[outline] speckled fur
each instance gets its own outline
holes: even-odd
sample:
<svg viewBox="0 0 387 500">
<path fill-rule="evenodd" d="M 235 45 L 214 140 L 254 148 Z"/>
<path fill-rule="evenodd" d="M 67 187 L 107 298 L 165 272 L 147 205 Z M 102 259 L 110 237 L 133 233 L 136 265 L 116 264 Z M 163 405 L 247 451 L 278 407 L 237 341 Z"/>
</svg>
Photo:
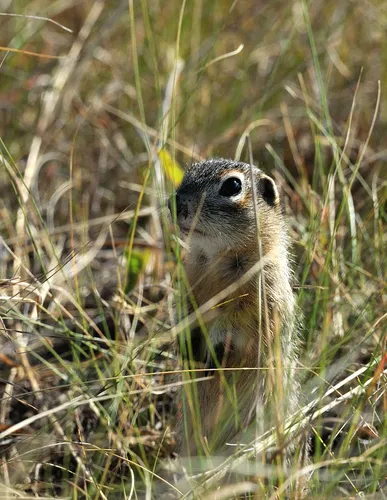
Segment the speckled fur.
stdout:
<svg viewBox="0 0 387 500">
<path fill-rule="evenodd" d="M 250 165 L 230 160 L 213 159 L 193 164 L 187 171 L 177 194 L 180 201 L 181 213 L 177 215 L 177 221 L 183 233 L 194 229 L 187 241 L 188 249 L 185 260 L 185 268 L 194 301 L 199 308 L 227 287 L 241 279 L 259 260 L 255 213 L 258 213 L 264 268 L 263 277 L 266 306 L 261 298 L 261 314 L 258 307 L 262 274 L 258 272 L 246 283 L 241 285 L 213 310 L 208 320 L 204 317 L 209 339 L 214 349 L 221 348 L 223 353 L 221 366 L 228 369 L 220 372 L 212 369 L 205 380 L 196 384 L 196 413 L 192 411 L 187 390 L 192 390 L 192 383 L 182 388 L 178 398 L 179 416 L 176 428 L 177 451 L 181 456 L 197 454 L 200 448 L 206 452 L 227 452 L 226 443 L 245 443 L 258 432 L 263 432 L 274 425 L 278 413 L 284 418 L 296 410 L 299 388 L 293 369 L 297 358 L 298 334 L 295 318 L 300 315 L 296 312 L 288 254 L 288 241 L 282 209 L 274 182 L 256 167 L 253 167 L 257 198 L 257 207 L 253 202 Z M 204 333 L 197 328 L 192 333 L 192 345 L 197 354 L 195 362 L 184 360 L 186 366 L 206 367 L 211 364 L 212 357 Z M 225 178 L 236 176 L 242 180 L 242 192 L 237 196 L 230 198 L 219 195 L 219 188 Z M 275 334 L 280 330 L 279 355 L 274 356 Z M 278 383 L 284 397 L 274 405 Z M 259 366 L 267 370 L 227 370 L 234 368 L 256 368 Z M 281 379 L 269 377 L 274 374 L 273 366 L 279 369 Z M 225 390 L 225 381 L 230 390 Z M 253 420 L 256 425 L 250 430 Z M 203 371 L 197 375 L 203 377 Z"/>
</svg>

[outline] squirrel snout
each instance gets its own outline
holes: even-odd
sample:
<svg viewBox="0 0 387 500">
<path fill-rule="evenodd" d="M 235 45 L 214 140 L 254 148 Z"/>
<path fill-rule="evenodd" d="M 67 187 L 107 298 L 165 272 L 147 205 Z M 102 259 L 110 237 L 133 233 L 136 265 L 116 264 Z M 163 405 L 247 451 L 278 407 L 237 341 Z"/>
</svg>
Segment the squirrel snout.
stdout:
<svg viewBox="0 0 387 500">
<path fill-rule="evenodd" d="M 176 207 L 176 214 L 178 218 L 181 217 L 185 219 L 187 218 L 188 214 L 188 205 L 186 201 L 177 193 L 176 193 L 175 197 Z M 172 215 L 172 208 L 171 197 L 168 202 L 168 207 Z"/>
</svg>

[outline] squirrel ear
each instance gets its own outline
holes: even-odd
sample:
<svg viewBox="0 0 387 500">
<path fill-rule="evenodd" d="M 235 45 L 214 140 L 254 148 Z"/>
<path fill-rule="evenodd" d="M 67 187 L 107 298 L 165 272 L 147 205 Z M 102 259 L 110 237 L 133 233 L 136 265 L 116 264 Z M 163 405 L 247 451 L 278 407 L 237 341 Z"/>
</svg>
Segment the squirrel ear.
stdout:
<svg viewBox="0 0 387 500">
<path fill-rule="evenodd" d="M 258 192 L 262 197 L 270 206 L 274 206 L 278 205 L 279 201 L 279 196 L 277 188 L 273 179 L 265 175 L 261 175 L 258 180 Z"/>
</svg>

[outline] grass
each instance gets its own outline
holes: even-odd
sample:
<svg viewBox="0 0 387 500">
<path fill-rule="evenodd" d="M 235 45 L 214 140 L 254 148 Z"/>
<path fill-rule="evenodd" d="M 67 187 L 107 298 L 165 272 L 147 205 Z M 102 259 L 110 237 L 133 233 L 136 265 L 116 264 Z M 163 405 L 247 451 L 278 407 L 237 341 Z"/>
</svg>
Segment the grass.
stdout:
<svg viewBox="0 0 387 500">
<path fill-rule="evenodd" d="M 386 99 L 384 92 L 387 64 L 384 31 L 386 2 L 249 1 L 117 2 L 88 1 L 72 2 L 15 1 L 3 7 L 0 64 L 0 173 L 1 298 L 0 407 L 0 498 L 157 498 L 169 494 L 181 498 L 218 498 L 285 498 L 288 477 L 303 475 L 309 478 L 309 498 L 384 498 L 386 487 L 386 201 L 385 145 Z M 187 328 L 183 321 L 174 326 L 173 302 L 184 290 L 180 251 L 165 216 L 165 202 L 179 178 L 179 171 L 194 159 L 212 156 L 249 158 L 246 140 L 250 138 L 254 160 L 280 185 L 292 241 L 299 305 L 304 314 L 302 351 L 299 366 L 303 379 L 304 411 L 312 442 L 311 465 L 279 478 L 276 492 L 269 471 L 260 468 L 251 451 L 241 452 L 222 463 L 203 464 L 190 490 L 163 467 L 173 449 L 172 418 L 175 388 L 168 374 L 179 369 L 170 346 L 174 332 Z M 232 484 L 225 485 L 224 476 L 230 463 L 236 473 Z M 258 441 L 259 451 L 275 444 L 275 435 Z"/>
</svg>

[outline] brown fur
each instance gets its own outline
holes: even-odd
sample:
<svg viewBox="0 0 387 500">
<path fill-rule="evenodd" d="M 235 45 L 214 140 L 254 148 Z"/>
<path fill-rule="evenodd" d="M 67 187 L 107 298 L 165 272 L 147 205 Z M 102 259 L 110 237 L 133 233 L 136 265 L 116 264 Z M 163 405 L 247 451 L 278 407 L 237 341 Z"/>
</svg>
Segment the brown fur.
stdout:
<svg viewBox="0 0 387 500">
<path fill-rule="evenodd" d="M 282 421 L 295 410 L 299 388 L 294 376 L 298 337 L 295 321 L 295 301 L 290 282 L 291 276 L 288 260 L 288 243 L 282 214 L 276 189 L 268 194 L 257 192 L 258 206 L 254 206 L 248 165 L 220 160 L 213 160 L 192 166 L 178 193 L 186 205 L 178 214 L 178 224 L 183 227 L 193 217 L 190 211 L 198 210 L 200 194 L 195 183 L 195 175 L 201 175 L 201 166 L 208 170 L 208 193 L 196 222 L 198 231 L 204 228 L 205 234 L 193 231 L 185 262 L 186 273 L 191 290 L 191 298 L 197 308 L 203 308 L 227 287 L 237 284 L 233 290 L 213 308 L 199 317 L 206 327 L 192 337 L 195 349 L 200 343 L 199 359 L 182 361 L 185 367 L 201 368 L 211 366 L 208 371 L 189 376 L 190 380 L 205 376 L 205 380 L 184 385 L 178 397 L 178 421 L 176 427 L 177 450 L 180 455 L 221 452 L 227 452 L 227 443 L 239 444 L 247 442 Z M 244 191 L 242 197 L 229 200 L 233 213 L 233 217 L 214 217 L 217 205 L 217 185 L 222 182 L 223 175 L 231 176 L 234 171 L 243 172 Z M 263 271 L 259 268 L 245 284 L 241 282 L 260 258 L 261 248 Z M 219 345 L 222 350 L 222 360 L 214 365 L 212 353 Z M 258 180 L 267 177 L 254 167 L 254 174 Z M 255 210 L 257 210 L 260 232 L 258 239 L 255 221 Z M 245 228 L 245 237 L 233 233 L 241 227 Z M 218 203 L 229 202 L 221 198 Z"/>
</svg>

